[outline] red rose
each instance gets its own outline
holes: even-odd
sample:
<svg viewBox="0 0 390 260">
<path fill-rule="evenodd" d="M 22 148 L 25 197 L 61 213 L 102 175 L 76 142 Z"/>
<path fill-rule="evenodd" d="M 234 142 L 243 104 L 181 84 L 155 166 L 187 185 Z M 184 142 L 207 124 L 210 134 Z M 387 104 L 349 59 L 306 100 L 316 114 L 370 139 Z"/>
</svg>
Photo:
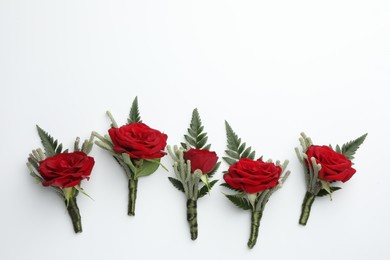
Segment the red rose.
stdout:
<svg viewBox="0 0 390 260">
<path fill-rule="evenodd" d="M 319 178 L 328 182 L 335 181 L 340 181 L 345 182 L 349 180 L 353 176 L 356 171 L 352 166 L 352 162 L 344 155 L 336 152 L 327 146 L 320 146 L 312 145 L 307 149 L 306 154 L 308 156 L 310 164 L 311 164 L 310 158 L 314 157 L 317 163 L 322 165 L 322 167 L 318 174 Z"/>
<path fill-rule="evenodd" d="M 75 152 L 71 153 L 61 153 L 51 157 L 49 157 L 39 163 L 38 171 L 45 181 L 42 184 L 45 186 L 55 186 L 63 188 L 73 187 L 77 185 L 85 178 L 89 179 L 90 174 L 95 163 L 93 158 L 88 156 L 82 152 Z"/>
<path fill-rule="evenodd" d="M 161 158 L 167 153 L 163 152 L 166 145 L 167 135 L 160 132 L 160 131 L 153 129 L 146 125 L 142 123 L 132 123 L 123 126 L 119 128 L 112 128 L 108 131 L 111 138 L 114 144 L 113 150 L 119 154 L 123 153 L 127 153 L 131 158 L 136 159 L 148 159 Z"/>
<path fill-rule="evenodd" d="M 246 158 L 242 158 L 237 162 L 229 167 L 228 172 L 223 176 L 226 183 L 233 188 L 242 190 L 248 193 L 256 193 L 273 187 L 277 185 L 282 169 L 280 166 L 276 166 L 274 163 L 270 163 L 264 162 L 260 159 L 256 161 Z"/>
<path fill-rule="evenodd" d="M 214 168 L 215 167 L 218 160 L 217 154 L 208 150 L 196 149 L 191 149 L 185 152 L 184 153 L 184 157 L 185 161 L 190 160 L 191 164 L 191 172 L 193 172 L 198 169 L 202 171 L 203 174 L 207 174 L 211 172 Z"/>
</svg>

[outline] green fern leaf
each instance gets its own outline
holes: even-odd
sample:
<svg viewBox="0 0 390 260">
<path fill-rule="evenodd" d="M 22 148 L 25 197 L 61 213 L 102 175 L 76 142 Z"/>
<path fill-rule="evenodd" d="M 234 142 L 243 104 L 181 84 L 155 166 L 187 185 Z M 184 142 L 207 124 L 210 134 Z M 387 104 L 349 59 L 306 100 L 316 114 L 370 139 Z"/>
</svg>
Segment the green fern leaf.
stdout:
<svg viewBox="0 0 390 260">
<path fill-rule="evenodd" d="M 128 120 L 128 124 L 135 123 L 142 123 L 139 111 L 138 103 L 138 99 L 136 96 L 132 104 L 130 111 Z"/>
<path fill-rule="evenodd" d="M 252 160 L 256 159 L 255 158 L 255 151 L 253 151 L 246 157 Z"/>
<path fill-rule="evenodd" d="M 208 177 L 210 178 L 214 177 L 213 176 L 218 170 L 221 164 L 221 162 L 218 162 L 210 173 L 208 173 Z"/>
<path fill-rule="evenodd" d="M 238 152 L 233 151 L 229 150 L 225 150 L 225 153 L 230 157 L 234 159 L 238 159 L 236 160 L 240 159 L 240 156 Z"/>
<path fill-rule="evenodd" d="M 222 186 L 234 191 L 241 192 L 243 191 L 238 189 L 233 188 L 229 185 L 227 183 L 223 183 L 219 185 Z"/>
<path fill-rule="evenodd" d="M 247 158 L 254 159 L 255 157 L 255 151 L 251 151 L 252 147 L 246 147 L 246 143 L 245 142 L 241 144 L 241 140 L 233 130 L 226 120 L 225 122 L 227 141 L 227 146 L 228 150 L 225 150 L 226 154 L 230 157 L 223 157 L 224 160 L 230 165 L 234 164 L 238 160 L 242 158 Z"/>
<path fill-rule="evenodd" d="M 206 185 L 205 185 L 199 190 L 198 194 L 198 198 L 200 198 L 204 196 L 211 191 L 212 187 L 218 182 L 218 180 L 214 180 L 210 182 L 209 185 L 210 190 L 208 189 Z"/>
<path fill-rule="evenodd" d="M 238 152 L 240 155 L 245 149 L 246 145 L 245 141 L 244 143 L 242 143 L 238 149 L 237 153 Z"/>
<path fill-rule="evenodd" d="M 225 125 L 227 138 L 227 146 L 230 150 L 238 152 L 241 143 L 241 139 L 239 138 L 238 137 L 231 127 L 228 123 L 229 122 L 225 121 Z"/>
<path fill-rule="evenodd" d="M 169 181 L 171 182 L 174 187 L 183 192 L 184 192 L 184 188 L 182 183 L 178 180 L 174 178 L 170 177 L 168 177 Z"/>
<path fill-rule="evenodd" d="M 232 159 L 229 157 L 222 157 L 225 162 L 231 166 L 232 165 L 236 163 L 237 161 L 238 160 Z"/>
<path fill-rule="evenodd" d="M 204 128 L 202 125 L 201 119 L 198 111 L 196 107 L 193 111 L 190 126 L 187 130 L 189 135 L 184 135 L 185 140 L 194 148 L 197 149 L 204 149 L 209 150 L 211 145 L 207 145 L 207 139 L 208 141 L 207 133 L 203 133 Z M 182 147 L 185 148 L 187 147 Z"/>
<path fill-rule="evenodd" d="M 185 135 L 185 137 L 184 135 L 185 139 L 191 146 L 196 147 L 196 145 L 197 145 L 195 140 L 189 136 Z"/>
<path fill-rule="evenodd" d="M 197 143 L 197 147 L 202 147 L 200 148 L 196 148 L 199 149 L 200 149 L 205 146 L 207 142 L 208 138 L 207 136 L 203 138 L 202 139 L 198 138 L 199 141 Z"/>
<path fill-rule="evenodd" d="M 339 145 L 336 145 L 336 150 L 334 150 L 338 153 L 342 153 L 342 151 Z"/>
<path fill-rule="evenodd" d="M 207 139 L 207 133 L 202 133 L 198 135 L 197 139 L 201 141 L 202 140 L 205 138 Z"/>
<path fill-rule="evenodd" d="M 61 153 L 62 149 L 62 144 L 59 144 L 56 150 L 56 154 L 57 154 Z"/>
<path fill-rule="evenodd" d="M 248 147 L 242 154 L 241 156 L 244 158 L 247 158 L 251 153 L 251 147 Z"/>
<path fill-rule="evenodd" d="M 61 153 L 62 149 L 62 144 L 59 144 L 58 146 L 58 141 L 53 139 L 53 137 L 51 136 L 41 128 L 37 125 L 36 125 L 38 133 L 45 151 L 46 158 L 47 157 L 51 157 L 57 154 Z"/>
<path fill-rule="evenodd" d="M 354 140 L 344 144 L 343 146 L 342 144 L 341 153 L 343 154 L 350 160 L 354 159 L 354 154 L 355 154 L 357 150 L 364 141 L 367 135 L 367 133 Z"/>
<path fill-rule="evenodd" d="M 249 201 L 242 197 L 238 195 L 224 195 L 234 204 L 238 207 L 245 210 L 250 210 L 252 208 L 249 202 Z"/>
</svg>

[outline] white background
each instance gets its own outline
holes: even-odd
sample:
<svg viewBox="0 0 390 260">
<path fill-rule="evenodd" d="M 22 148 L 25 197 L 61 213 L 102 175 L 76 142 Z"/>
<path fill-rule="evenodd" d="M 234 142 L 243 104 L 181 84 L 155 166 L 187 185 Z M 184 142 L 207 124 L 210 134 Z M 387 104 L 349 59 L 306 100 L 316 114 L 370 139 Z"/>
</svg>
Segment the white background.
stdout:
<svg viewBox="0 0 390 260">
<path fill-rule="evenodd" d="M 389 159 L 389 148 L 390 26 L 390 3 L 386 0 L 314 0 L 198 1 L 178 0 L 108 1 L 0 0 L 0 56 L 1 120 L 0 259 L 309 259 L 390 259 Z M 171 186 L 166 177 L 174 175 L 160 169 L 152 176 L 140 179 L 136 217 L 127 216 L 127 182 L 123 171 L 105 151 L 95 146 L 92 152 L 96 162 L 90 181 L 83 182 L 83 187 L 95 200 L 80 195 L 78 199 L 84 230 L 82 234 L 75 235 L 63 203 L 51 190 L 34 184 L 25 165 L 29 151 L 41 146 L 34 124 L 38 124 L 69 148 L 76 136 L 87 138 L 93 129 L 104 134 L 110 125 L 104 111 L 111 110 L 119 124 L 124 124 L 134 96 L 139 97 L 142 118 L 147 124 L 168 134 L 168 144 L 179 144 L 189 124 L 192 109 L 198 107 L 213 149 L 222 157 L 225 146 L 224 119 L 228 120 L 239 136 L 266 158 L 289 159 L 292 173 L 282 189 L 272 196 L 265 210 L 256 247 L 252 250 L 247 249 L 246 243 L 249 236 L 250 213 L 236 208 L 223 196 L 224 188 L 219 186 L 198 202 L 199 238 L 191 242 L 186 219 L 184 195 Z M 301 203 L 305 192 L 303 172 L 294 152 L 301 131 L 305 131 L 316 144 L 341 144 L 368 132 L 367 140 L 356 154 L 355 165 L 357 172 L 350 181 L 341 185 L 343 189 L 335 193 L 331 202 L 327 197 L 316 199 L 307 227 L 298 226 Z M 222 179 L 222 171 L 228 167 L 224 162 L 216 178 Z M 171 169 L 171 159 L 166 157 L 161 161 Z"/>
</svg>

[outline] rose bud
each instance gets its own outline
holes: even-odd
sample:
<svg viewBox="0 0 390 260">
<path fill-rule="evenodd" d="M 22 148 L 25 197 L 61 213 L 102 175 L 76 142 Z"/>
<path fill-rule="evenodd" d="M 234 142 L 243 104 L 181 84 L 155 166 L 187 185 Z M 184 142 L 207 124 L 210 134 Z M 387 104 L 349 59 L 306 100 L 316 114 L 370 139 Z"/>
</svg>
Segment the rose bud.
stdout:
<svg viewBox="0 0 390 260">
<path fill-rule="evenodd" d="M 193 148 L 183 153 L 184 154 L 184 158 L 187 162 L 188 159 L 191 163 L 191 172 L 195 172 L 196 169 L 201 170 L 203 174 L 207 174 L 211 172 L 213 170 L 217 163 L 218 159 L 218 157 L 216 153 L 212 151 L 199 149 L 193 149 Z"/>
</svg>

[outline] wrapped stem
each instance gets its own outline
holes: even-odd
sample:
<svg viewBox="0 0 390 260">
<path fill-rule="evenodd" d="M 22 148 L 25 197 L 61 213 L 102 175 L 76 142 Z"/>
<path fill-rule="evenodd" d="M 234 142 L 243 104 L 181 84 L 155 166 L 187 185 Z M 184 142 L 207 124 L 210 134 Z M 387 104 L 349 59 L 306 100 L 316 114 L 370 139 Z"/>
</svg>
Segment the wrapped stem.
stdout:
<svg viewBox="0 0 390 260">
<path fill-rule="evenodd" d="M 311 207 L 315 199 L 316 195 L 309 192 L 306 192 L 303 203 L 302 204 L 302 210 L 301 215 L 299 220 L 299 224 L 304 225 L 306 225 L 307 222 L 310 214 Z"/>
<path fill-rule="evenodd" d="M 262 210 L 260 211 L 252 210 L 251 221 L 251 232 L 250 237 L 247 244 L 250 249 L 254 247 L 256 243 L 258 237 L 260 222 L 262 215 Z"/>
<path fill-rule="evenodd" d="M 78 205 L 77 207 L 76 197 L 74 196 L 69 199 L 67 203 L 65 200 L 65 204 L 67 205 L 67 209 L 72 221 L 75 233 L 80 233 L 82 232 L 81 217 L 80 215 Z"/>
<path fill-rule="evenodd" d="M 138 179 L 134 179 L 130 178 L 129 181 L 128 185 L 129 189 L 128 214 L 130 216 L 135 216 L 135 206 L 137 194 L 137 191 Z"/>
<path fill-rule="evenodd" d="M 196 240 L 198 235 L 198 231 L 197 214 L 197 201 L 193 199 L 188 199 L 187 202 L 187 220 L 190 226 L 191 239 L 194 240 Z"/>
</svg>

